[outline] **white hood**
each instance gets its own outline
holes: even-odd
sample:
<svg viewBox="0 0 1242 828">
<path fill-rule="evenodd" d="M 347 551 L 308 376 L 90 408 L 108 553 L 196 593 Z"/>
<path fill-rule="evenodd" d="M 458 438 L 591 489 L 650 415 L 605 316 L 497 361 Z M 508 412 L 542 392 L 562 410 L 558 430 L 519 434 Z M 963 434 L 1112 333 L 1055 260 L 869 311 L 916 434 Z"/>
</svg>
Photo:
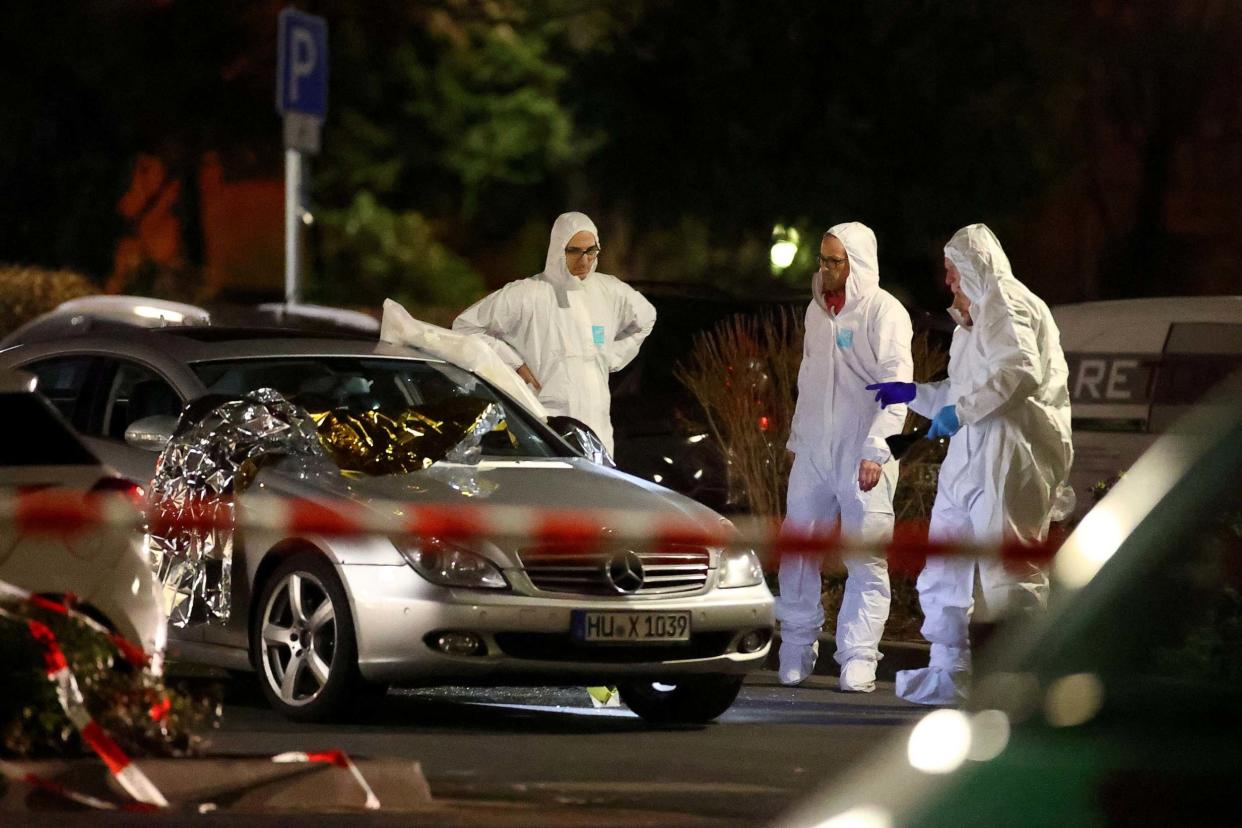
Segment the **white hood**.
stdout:
<svg viewBox="0 0 1242 828">
<path fill-rule="evenodd" d="M 1001 279 L 1014 278 L 1010 263 L 998 239 L 985 224 L 973 224 L 962 228 L 954 234 L 944 249 L 945 254 L 959 271 L 961 290 L 973 305 L 979 305 Z"/>
<path fill-rule="evenodd" d="M 850 272 L 845 285 L 847 307 L 857 300 L 875 291 L 879 286 L 879 275 L 876 237 L 870 227 L 858 222 L 847 222 L 830 227 L 826 234 L 836 237 L 844 246 L 849 262 Z M 813 277 L 812 290 L 814 300 L 823 310 L 828 311 L 822 293 L 822 273 L 817 269 Z"/>
<path fill-rule="evenodd" d="M 565 249 L 573 236 L 581 231 L 587 231 L 595 237 L 595 245 L 599 245 L 599 235 L 596 226 L 588 216 L 579 212 L 569 212 L 559 215 L 552 228 L 544 269 L 540 275 L 558 289 L 558 298 L 561 291 L 581 289 L 581 281 L 569 271 L 566 261 Z M 591 261 L 589 274 L 595 272 L 598 259 Z"/>
</svg>

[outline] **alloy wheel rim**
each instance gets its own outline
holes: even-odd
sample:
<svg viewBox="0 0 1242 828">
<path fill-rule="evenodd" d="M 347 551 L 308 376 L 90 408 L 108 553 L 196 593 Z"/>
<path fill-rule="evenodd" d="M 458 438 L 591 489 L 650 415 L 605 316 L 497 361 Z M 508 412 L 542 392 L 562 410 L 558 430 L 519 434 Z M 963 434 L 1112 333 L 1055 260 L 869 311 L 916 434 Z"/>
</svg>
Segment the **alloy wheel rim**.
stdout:
<svg viewBox="0 0 1242 828">
<path fill-rule="evenodd" d="M 322 582 L 312 574 L 305 572 L 292 572 L 282 578 L 270 595 L 263 612 L 261 632 L 262 658 L 266 682 L 283 703 L 292 706 L 304 706 L 319 697 L 331 674 L 338 643 L 338 629 L 332 600 Z"/>
</svg>

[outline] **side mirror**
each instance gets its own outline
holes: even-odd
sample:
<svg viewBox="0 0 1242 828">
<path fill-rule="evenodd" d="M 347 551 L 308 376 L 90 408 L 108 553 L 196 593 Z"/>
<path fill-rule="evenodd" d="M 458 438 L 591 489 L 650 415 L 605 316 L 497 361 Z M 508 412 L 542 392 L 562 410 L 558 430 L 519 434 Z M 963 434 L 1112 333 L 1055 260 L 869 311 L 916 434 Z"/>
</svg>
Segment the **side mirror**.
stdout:
<svg viewBox="0 0 1242 828">
<path fill-rule="evenodd" d="M 153 415 L 135 421 L 129 425 L 125 432 L 124 438 L 127 445 L 147 451 L 158 452 L 165 448 L 172 437 L 177 425 L 178 417 L 163 415 Z"/>
<path fill-rule="evenodd" d="M 579 420 L 568 416 L 554 415 L 547 418 L 548 425 L 582 456 L 597 464 L 610 468 L 616 468 L 616 464 L 601 440 L 591 428 Z"/>
</svg>

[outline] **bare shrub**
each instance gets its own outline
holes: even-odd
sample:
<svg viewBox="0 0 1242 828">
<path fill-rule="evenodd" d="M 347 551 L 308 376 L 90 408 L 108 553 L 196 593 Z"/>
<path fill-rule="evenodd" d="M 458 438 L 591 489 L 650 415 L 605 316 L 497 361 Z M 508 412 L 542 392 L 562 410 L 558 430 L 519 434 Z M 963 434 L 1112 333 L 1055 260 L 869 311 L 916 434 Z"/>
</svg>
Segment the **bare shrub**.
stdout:
<svg viewBox="0 0 1242 828">
<path fill-rule="evenodd" d="M 790 461 L 785 447 L 797 397 L 797 376 L 802 354 L 802 321 L 795 310 L 785 307 L 755 315 L 731 317 L 697 338 L 688 360 L 674 372 L 700 405 L 713 443 L 724 455 L 730 504 L 755 516 L 779 518 L 783 516 Z M 930 517 L 944 447 L 936 441 L 921 441 L 903 457 L 893 507 L 897 522 L 924 522 Z M 889 637 L 916 638 L 921 621 L 913 573 L 892 572 L 892 607 L 888 629 Z M 922 331 L 911 342 L 915 382 L 930 382 L 943 376 L 949 356 Z M 846 571 L 838 562 L 825 566 L 824 598 L 827 620 L 826 631 L 833 631 Z M 922 418 L 910 411 L 904 429 L 910 431 Z"/>
<path fill-rule="evenodd" d="M 697 339 L 686 363 L 677 367 L 674 375 L 690 390 L 703 411 L 707 429 L 726 460 L 730 504 L 755 516 L 783 516 L 790 459 L 785 449 L 797 396 L 797 375 L 801 360 L 802 324 L 795 311 L 784 306 L 774 311 L 730 317 Z M 925 520 L 930 514 L 943 447 L 930 440 L 913 447 L 901 463 L 901 477 L 894 501 L 897 520 Z M 944 373 L 948 355 L 931 342 L 926 332 L 919 332 L 912 343 L 915 382 L 928 382 Z M 911 411 L 904 429 L 909 432 L 921 418 Z"/>
<path fill-rule="evenodd" d="M 926 521 L 930 516 L 935 496 L 940 464 L 944 457 L 946 447 L 937 441 L 919 441 L 901 460 L 899 482 L 894 494 L 894 512 L 897 523 Z M 924 330 L 917 334 L 912 341 L 913 375 L 914 382 L 931 382 L 944 376 L 948 362 L 948 353 L 934 344 Z M 920 422 L 927 423 L 924 419 L 910 410 L 903 431 L 908 432 Z"/>
<path fill-rule="evenodd" d="M 729 503 L 758 516 L 778 516 L 783 513 L 789 462 L 785 447 L 793 414 L 802 339 L 801 323 L 793 309 L 783 307 L 755 315 L 737 315 L 724 320 L 711 331 L 697 337 L 687 363 L 676 368 L 675 375 L 692 393 L 704 413 L 713 444 L 723 452 L 728 476 Z"/>
</svg>

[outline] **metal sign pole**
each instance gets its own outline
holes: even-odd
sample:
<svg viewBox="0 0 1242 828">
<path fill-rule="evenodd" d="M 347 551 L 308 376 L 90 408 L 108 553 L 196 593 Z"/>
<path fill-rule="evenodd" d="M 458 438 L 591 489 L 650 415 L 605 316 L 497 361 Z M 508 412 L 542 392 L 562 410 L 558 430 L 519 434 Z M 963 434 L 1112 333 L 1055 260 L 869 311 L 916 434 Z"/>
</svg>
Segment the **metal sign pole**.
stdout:
<svg viewBox="0 0 1242 828">
<path fill-rule="evenodd" d="M 278 57 L 276 103 L 283 120 L 283 136 L 285 152 L 285 302 L 288 307 L 301 301 L 301 234 L 304 216 L 304 181 L 307 173 L 304 153 L 315 154 L 320 151 L 320 130 L 327 111 L 328 59 L 327 24 L 323 18 L 309 15 L 292 8 L 281 10 L 278 20 Z"/>
<path fill-rule="evenodd" d="M 285 303 L 290 306 L 300 302 L 300 244 L 301 210 L 300 196 L 302 189 L 302 156 L 300 151 L 295 149 L 286 149 L 285 154 Z"/>
</svg>

